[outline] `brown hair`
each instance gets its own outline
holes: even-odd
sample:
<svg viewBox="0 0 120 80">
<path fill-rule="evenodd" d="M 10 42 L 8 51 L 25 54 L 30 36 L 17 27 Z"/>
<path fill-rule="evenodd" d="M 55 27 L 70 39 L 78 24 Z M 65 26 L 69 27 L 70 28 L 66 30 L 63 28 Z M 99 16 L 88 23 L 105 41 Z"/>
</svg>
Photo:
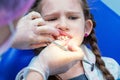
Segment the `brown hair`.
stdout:
<svg viewBox="0 0 120 80">
<path fill-rule="evenodd" d="M 93 28 L 89 36 L 84 38 L 83 44 L 87 44 L 91 46 L 90 47 L 92 51 L 95 55 L 96 59 L 96 64 L 95 65 L 100 69 L 103 74 L 104 78 L 107 80 L 114 80 L 114 78 L 111 74 L 107 69 L 105 66 L 105 64 L 101 57 L 101 55 L 97 44 L 97 40 L 95 34 L 95 28 L 96 24 L 94 20 L 93 15 L 91 14 L 86 0 L 81 0 L 82 5 L 81 3 L 83 10 L 86 21 L 87 19 L 91 19 L 93 23 Z M 63 80 L 57 75 L 52 75 L 54 76 L 51 76 L 47 79 L 50 80 Z M 36 7 L 37 7 L 41 0 L 36 0 L 36 2 L 34 6 L 33 5 L 34 11 Z M 35 53 L 39 54 L 38 53 L 42 50 L 40 49 L 35 49 Z"/>
<path fill-rule="evenodd" d="M 101 56 L 97 43 L 97 39 L 95 35 L 95 29 L 96 23 L 95 22 L 92 14 L 90 14 L 89 8 L 87 4 L 86 0 L 82 0 L 83 6 L 82 4 L 84 13 L 85 16 L 85 19 L 91 19 L 93 23 L 93 28 L 90 35 L 88 37 L 84 38 L 84 42 L 85 44 L 89 44 L 91 47 L 93 53 L 95 54 L 96 58 L 96 66 L 100 69 L 103 74 L 104 78 L 107 80 L 114 80 L 114 79 L 113 75 L 109 72 L 105 66 L 105 64 L 101 57 Z"/>
</svg>

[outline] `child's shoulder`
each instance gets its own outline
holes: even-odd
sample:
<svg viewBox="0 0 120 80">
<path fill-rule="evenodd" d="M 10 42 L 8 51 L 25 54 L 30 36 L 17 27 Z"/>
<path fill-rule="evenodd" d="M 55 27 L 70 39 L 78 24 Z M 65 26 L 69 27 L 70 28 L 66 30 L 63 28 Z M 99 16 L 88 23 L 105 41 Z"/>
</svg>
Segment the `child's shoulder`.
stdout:
<svg viewBox="0 0 120 80">
<path fill-rule="evenodd" d="M 120 70 L 120 67 L 118 63 L 117 64 L 117 60 L 116 62 L 113 58 L 106 57 L 102 57 L 103 61 L 104 59 L 105 65 L 106 67 L 115 78 L 116 80 L 118 78 Z"/>
<path fill-rule="evenodd" d="M 116 60 L 112 59 L 114 58 L 106 57 L 102 57 L 102 58 L 104 61 L 106 66 L 109 65 L 114 66 L 118 66 L 119 68 L 119 65 Z"/>
</svg>

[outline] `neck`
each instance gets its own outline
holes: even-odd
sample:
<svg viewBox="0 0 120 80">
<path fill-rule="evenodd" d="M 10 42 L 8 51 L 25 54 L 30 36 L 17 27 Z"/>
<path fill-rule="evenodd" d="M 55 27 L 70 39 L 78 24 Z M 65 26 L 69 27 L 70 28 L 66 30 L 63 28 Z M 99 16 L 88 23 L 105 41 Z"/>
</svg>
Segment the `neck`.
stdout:
<svg viewBox="0 0 120 80">
<path fill-rule="evenodd" d="M 78 61 L 75 65 L 66 72 L 58 75 L 64 80 L 67 80 L 78 76 L 82 74 L 84 74 L 83 65 L 82 67 L 82 62 L 80 61 Z"/>
</svg>

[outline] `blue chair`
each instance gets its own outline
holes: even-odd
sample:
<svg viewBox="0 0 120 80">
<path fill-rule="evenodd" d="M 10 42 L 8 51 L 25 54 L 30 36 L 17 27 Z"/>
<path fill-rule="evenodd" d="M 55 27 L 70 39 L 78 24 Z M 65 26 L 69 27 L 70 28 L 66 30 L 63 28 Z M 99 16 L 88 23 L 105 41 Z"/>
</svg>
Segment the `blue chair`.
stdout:
<svg viewBox="0 0 120 80">
<path fill-rule="evenodd" d="M 15 77 L 17 74 L 23 67 L 27 66 L 31 59 L 34 55 L 32 50 L 20 50 L 12 49 L 13 48 L 10 49 L 3 55 L 1 60 L 0 63 L 0 80 L 15 80 Z"/>
</svg>

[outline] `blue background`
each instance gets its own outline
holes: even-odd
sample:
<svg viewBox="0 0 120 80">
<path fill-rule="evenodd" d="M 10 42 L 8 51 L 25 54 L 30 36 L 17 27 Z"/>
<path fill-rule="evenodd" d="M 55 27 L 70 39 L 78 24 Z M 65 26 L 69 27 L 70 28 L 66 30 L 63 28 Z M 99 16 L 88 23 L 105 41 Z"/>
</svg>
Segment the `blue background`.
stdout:
<svg viewBox="0 0 120 80">
<path fill-rule="evenodd" d="M 98 44 L 100 48 L 101 52 L 102 55 L 105 56 L 114 58 L 118 62 L 120 63 L 120 56 L 119 58 L 120 54 L 119 56 L 120 52 L 120 13 L 119 14 L 115 13 L 118 11 L 117 10 L 113 11 L 112 6 L 114 7 L 115 8 L 113 5 L 117 5 L 115 4 L 116 2 L 112 0 L 111 1 L 107 0 L 104 0 L 112 3 L 110 4 L 112 5 L 106 6 L 103 2 L 102 4 L 101 0 L 88 0 L 89 4 L 91 8 L 91 12 L 94 16 L 95 20 L 97 24 L 96 29 L 96 33 L 98 41 Z M 118 4 L 120 1 L 120 0 L 118 0 Z M 110 6 L 112 7 L 110 9 Z M 120 11 L 120 9 L 118 10 Z M 120 5 L 119 6 L 120 8 Z"/>
<path fill-rule="evenodd" d="M 120 16 L 115 12 L 109 7 L 104 4 L 99 0 L 88 0 L 89 4 L 91 8 L 89 9 L 91 9 L 91 13 L 93 13 L 96 21 L 97 23 L 96 29 L 96 33 L 98 40 L 98 44 L 100 48 L 102 55 L 105 56 L 114 58 L 119 64 L 120 62 L 120 57 L 119 59 L 120 49 L 120 41 L 119 43 L 120 39 L 120 35 L 119 33 L 120 29 L 119 25 L 120 27 Z M 10 49 L 2 56 L 2 60 L 0 62 L 0 80 L 14 80 L 16 75 L 19 71 L 20 70 L 24 67 L 27 66 L 31 59 L 34 55 L 32 50 L 22 50 Z"/>
</svg>

